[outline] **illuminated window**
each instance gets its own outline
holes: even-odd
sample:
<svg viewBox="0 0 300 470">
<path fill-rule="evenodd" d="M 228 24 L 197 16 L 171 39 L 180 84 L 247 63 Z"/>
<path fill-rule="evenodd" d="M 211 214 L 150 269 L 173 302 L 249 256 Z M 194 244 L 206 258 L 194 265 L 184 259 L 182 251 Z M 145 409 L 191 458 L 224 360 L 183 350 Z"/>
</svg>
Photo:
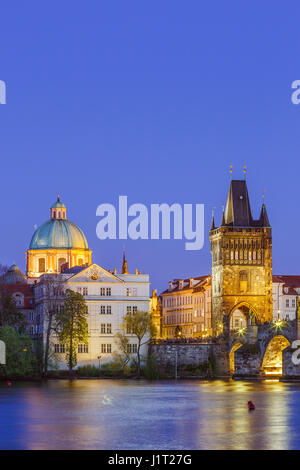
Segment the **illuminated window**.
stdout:
<svg viewBox="0 0 300 470">
<path fill-rule="evenodd" d="M 246 292 L 248 289 L 248 279 L 247 272 L 245 271 L 241 271 L 239 275 L 240 283 L 240 292 Z"/>
<path fill-rule="evenodd" d="M 45 260 L 44 258 L 40 258 L 39 261 L 39 271 L 40 273 L 44 273 L 45 271 Z"/>
<path fill-rule="evenodd" d="M 81 257 L 78 261 L 78 266 L 82 266 L 83 264 L 83 260 Z"/>
</svg>

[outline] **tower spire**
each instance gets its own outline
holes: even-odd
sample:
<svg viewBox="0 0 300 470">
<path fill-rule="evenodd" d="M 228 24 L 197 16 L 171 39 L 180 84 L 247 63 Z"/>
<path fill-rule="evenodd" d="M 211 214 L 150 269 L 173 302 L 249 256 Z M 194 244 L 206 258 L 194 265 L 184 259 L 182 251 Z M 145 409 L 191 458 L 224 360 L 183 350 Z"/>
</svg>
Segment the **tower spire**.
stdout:
<svg viewBox="0 0 300 470">
<path fill-rule="evenodd" d="M 214 216 L 214 212 L 215 208 L 214 206 L 212 209 L 212 215 L 211 226 L 210 230 L 213 231 L 211 230 L 215 230 L 216 226 L 215 228 Z"/>
<path fill-rule="evenodd" d="M 222 205 L 222 217 L 221 226 L 225 226 L 225 216 L 224 209 L 224 205 Z"/>
<path fill-rule="evenodd" d="M 263 227 L 270 227 L 270 223 L 268 217 L 266 208 L 264 200 L 265 200 L 265 190 L 264 190 L 262 198 L 263 198 L 262 206 L 260 216 L 260 225 Z"/>
<path fill-rule="evenodd" d="M 246 174 L 247 170 L 246 165 L 244 165 L 243 170 L 244 176 L 245 181 L 246 179 Z"/>
<path fill-rule="evenodd" d="M 122 270 L 122 274 L 128 274 L 127 261 L 125 255 L 125 247 L 123 247 L 123 259 Z"/>
</svg>

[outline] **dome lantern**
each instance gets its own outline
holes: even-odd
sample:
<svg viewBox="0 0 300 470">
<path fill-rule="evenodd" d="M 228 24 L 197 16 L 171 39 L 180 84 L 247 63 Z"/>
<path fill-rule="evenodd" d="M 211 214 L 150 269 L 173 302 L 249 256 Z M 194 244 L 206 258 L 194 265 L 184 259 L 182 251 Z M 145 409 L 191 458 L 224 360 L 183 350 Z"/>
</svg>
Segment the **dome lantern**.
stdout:
<svg viewBox="0 0 300 470">
<path fill-rule="evenodd" d="M 51 214 L 51 218 L 52 220 L 59 219 L 57 220 L 66 219 L 66 206 L 60 201 L 60 197 L 58 193 L 57 200 L 50 208 Z"/>
<path fill-rule="evenodd" d="M 91 265 L 91 250 L 89 249 L 87 241 L 83 232 L 79 227 L 66 218 L 66 207 L 60 200 L 59 194 L 57 200 L 50 208 L 50 219 L 36 229 L 33 235 L 28 249 L 26 253 L 27 261 L 26 266 L 26 273 L 28 278 L 38 278 L 44 273 L 59 273 L 66 267 L 80 266 L 86 264 Z"/>
</svg>

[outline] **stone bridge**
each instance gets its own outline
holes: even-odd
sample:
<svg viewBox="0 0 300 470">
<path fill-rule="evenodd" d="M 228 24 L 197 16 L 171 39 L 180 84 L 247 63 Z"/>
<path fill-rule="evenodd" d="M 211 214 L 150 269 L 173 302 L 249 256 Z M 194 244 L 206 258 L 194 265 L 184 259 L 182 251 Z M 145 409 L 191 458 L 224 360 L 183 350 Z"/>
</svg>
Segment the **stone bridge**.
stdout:
<svg viewBox="0 0 300 470">
<path fill-rule="evenodd" d="M 272 377 L 300 378 L 300 365 L 295 365 L 291 357 L 298 347 L 300 360 L 300 328 L 296 320 L 288 322 L 275 322 L 262 325 L 249 325 L 245 330 L 241 330 L 235 333 L 231 332 L 225 333 L 219 337 L 207 342 L 203 340 L 188 342 L 180 342 L 164 340 L 152 343 L 149 350 L 150 354 L 154 353 L 160 367 L 172 377 L 177 366 L 179 372 L 188 366 L 196 368 L 202 367 L 209 363 L 214 364 L 214 376 L 253 377 Z M 298 339 L 299 345 L 293 343 Z"/>
<path fill-rule="evenodd" d="M 229 366 L 230 374 L 236 377 L 249 377 L 253 376 L 257 377 L 270 376 L 300 376 L 300 367 L 295 366 L 292 361 L 292 355 L 294 351 L 292 347 L 293 343 L 297 338 L 297 320 L 287 322 L 280 322 L 266 323 L 263 325 L 252 325 L 248 326 L 245 332 L 242 331 L 235 334 L 231 333 L 228 340 Z"/>
</svg>

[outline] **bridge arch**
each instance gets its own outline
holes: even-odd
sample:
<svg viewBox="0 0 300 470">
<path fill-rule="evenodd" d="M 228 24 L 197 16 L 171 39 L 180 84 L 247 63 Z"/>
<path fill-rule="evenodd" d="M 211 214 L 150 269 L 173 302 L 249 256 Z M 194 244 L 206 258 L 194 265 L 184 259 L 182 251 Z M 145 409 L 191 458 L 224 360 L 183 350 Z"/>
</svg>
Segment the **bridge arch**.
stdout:
<svg viewBox="0 0 300 470">
<path fill-rule="evenodd" d="M 263 359 L 262 364 L 262 371 L 264 375 L 275 375 L 277 376 L 282 375 L 282 351 L 290 346 L 290 342 L 285 336 L 281 335 L 275 335 L 269 342 L 266 348 Z"/>
<path fill-rule="evenodd" d="M 229 315 L 229 326 L 230 330 L 237 330 L 242 328 L 246 328 L 250 324 L 256 324 L 257 313 L 250 303 L 246 302 L 247 301 L 243 301 L 238 303 L 230 310 Z"/>
<path fill-rule="evenodd" d="M 241 347 L 243 346 L 243 343 L 239 342 L 237 342 L 233 344 L 229 353 L 229 363 L 230 373 L 232 376 L 235 372 L 235 351 L 236 351 Z"/>
</svg>

